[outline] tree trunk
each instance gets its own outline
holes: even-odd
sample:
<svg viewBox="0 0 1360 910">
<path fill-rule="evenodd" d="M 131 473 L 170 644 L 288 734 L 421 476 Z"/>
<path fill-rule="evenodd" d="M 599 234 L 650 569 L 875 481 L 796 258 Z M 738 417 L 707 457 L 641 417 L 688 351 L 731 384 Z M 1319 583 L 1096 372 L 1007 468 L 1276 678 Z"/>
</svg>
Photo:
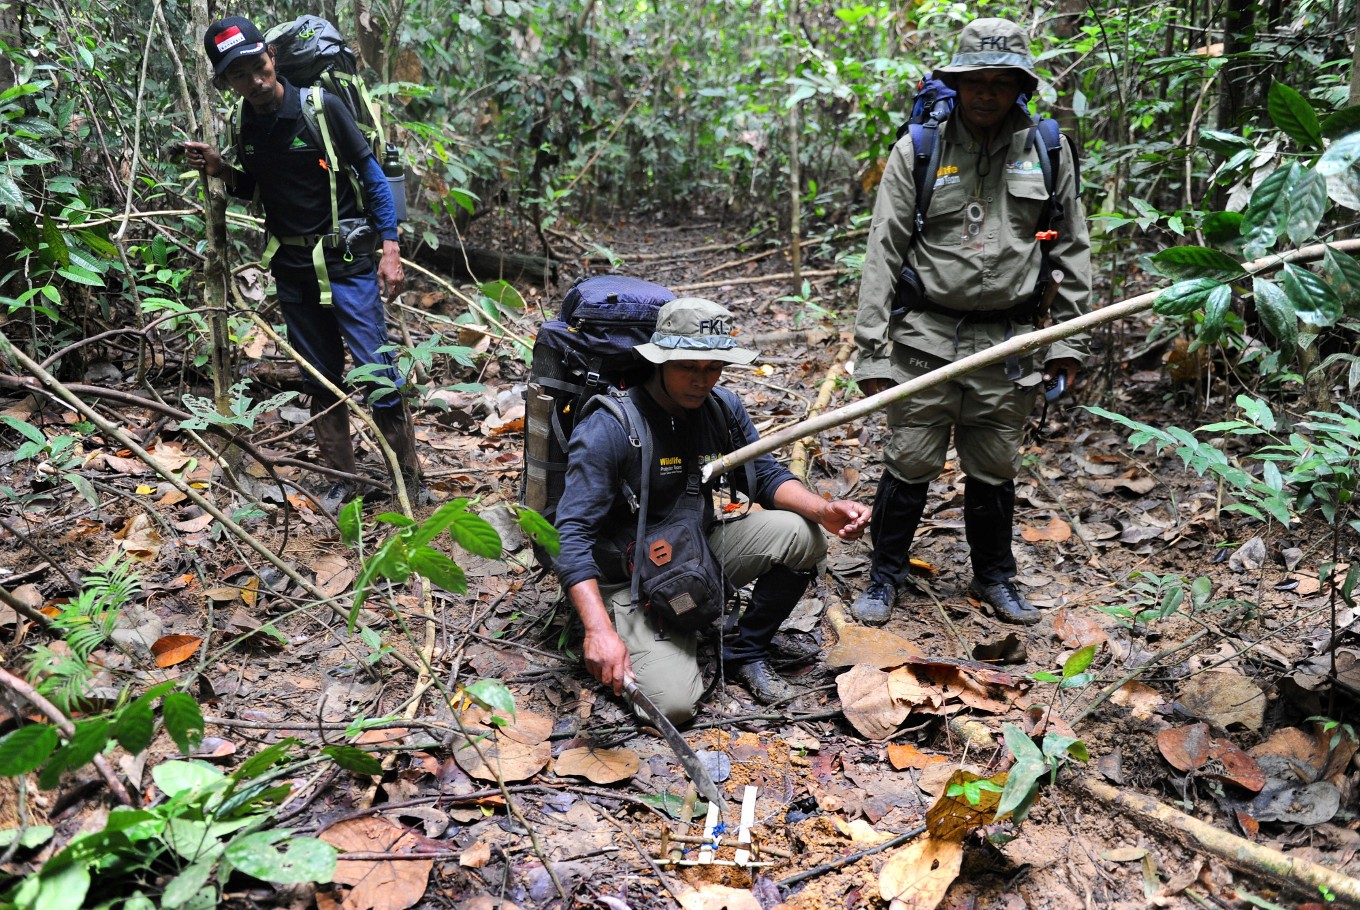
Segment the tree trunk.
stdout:
<svg viewBox="0 0 1360 910">
<path fill-rule="evenodd" d="M 1221 71 L 1217 129 L 1230 132 L 1239 126 L 1242 115 L 1248 108 L 1248 83 L 1257 76 L 1252 63 L 1242 57 L 1253 47 L 1257 6 L 1256 0 L 1227 0 L 1223 19 L 1224 33 L 1224 53 L 1227 62 Z"/>
<path fill-rule="evenodd" d="M 235 366 L 232 353 L 227 315 L 230 273 L 226 260 L 227 241 L 226 228 L 226 191 L 221 179 L 207 177 L 206 172 L 200 172 L 204 195 L 205 232 L 203 304 L 210 317 L 212 370 L 215 402 L 220 414 L 231 414 L 229 390 L 235 380 Z M 211 69 L 206 54 L 193 54 L 193 80 L 199 103 L 198 118 L 203 141 L 214 148 L 218 147 L 216 100 Z M 208 0 L 193 0 L 191 37 L 203 36 L 210 21 Z M 233 447 L 223 454 L 229 462 L 240 461 L 240 450 Z"/>
</svg>

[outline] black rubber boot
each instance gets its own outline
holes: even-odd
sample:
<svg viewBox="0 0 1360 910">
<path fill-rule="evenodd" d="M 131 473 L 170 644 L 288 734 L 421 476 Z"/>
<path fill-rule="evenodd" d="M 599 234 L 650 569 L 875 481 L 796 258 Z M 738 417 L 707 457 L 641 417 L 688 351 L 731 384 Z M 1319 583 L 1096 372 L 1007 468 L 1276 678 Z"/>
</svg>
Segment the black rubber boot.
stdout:
<svg viewBox="0 0 1360 910">
<path fill-rule="evenodd" d="M 1002 621 L 1032 625 L 1040 619 L 1037 609 L 1027 602 L 1013 583 L 1017 568 L 1012 548 L 1013 519 L 1015 499 L 1014 482 L 1008 481 L 999 485 L 989 485 L 971 477 L 966 479 L 964 516 L 966 537 L 969 544 L 974 577 L 970 587 L 973 594 L 991 606 Z"/>
<path fill-rule="evenodd" d="M 354 448 L 350 431 L 348 405 L 333 401 L 318 400 L 314 396 L 310 409 L 313 419 L 312 427 L 321 457 L 328 467 L 350 474 L 357 474 Z M 339 507 L 354 497 L 359 488 L 353 481 L 338 478 L 329 480 L 323 493 L 315 498 L 326 512 L 335 514 Z"/>
<path fill-rule="evenodd" d="M 866 624 L 881 625 L 890 617 L 898 591 L 909 575 L 909 551 L 926 504 L 929 484 L 925 483 L 907 484 L 885 469 L 877 489 L 870 525 L 873 553 L 869 586 L 851 605 L 851 612 L 855 619 Z"/>
<path fill-rule="evenodd" d="M 417 454 L 413 423 L 406 402 L 402 401 L 400 405 L 373 408 L 373 417 L 384 438 L 395 454 L 408 497 L 413 506 L 431 505 L 435 499 L 424 484 L 420 462 Z"/>
<path fill-rule="evenodd" d="M 812 572 L 798 572 L 781 565 L 776 565 L 755 581 L 750 602 L 736 624 L 735 635 L 723 648 L 723 658 L 726 666 L 735 667 L 751 662 L 766 660 L 770 657 L 770 645 L 781 624 L 789 617 L 807 589 L 813 577 Z"/>
<path fill-rule="evenodd" d="M 767 705 L 792 699 L 798 695 L 799 691 L 780 676 L 773 668 L 767 658 L 743 664 L 734 671 L 737 678 L 759 703 Z"/>
</svg>

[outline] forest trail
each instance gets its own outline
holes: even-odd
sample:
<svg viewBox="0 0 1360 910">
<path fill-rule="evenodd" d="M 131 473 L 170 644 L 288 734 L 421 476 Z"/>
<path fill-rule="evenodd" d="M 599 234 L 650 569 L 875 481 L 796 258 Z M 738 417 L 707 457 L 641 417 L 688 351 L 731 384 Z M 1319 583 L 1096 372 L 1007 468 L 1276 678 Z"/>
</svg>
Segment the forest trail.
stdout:
<svg viewBox="0 0 1360 910">
<path fill-rule="evenodd" d="M 527 338 L 583 268 L 606 269 L 586 251 L 607 247 L 623 272 L 725 304 L 763 355 L 750 367 L 726 371 L 764 434 L 858 398 L 845 373 L 855 287 L 839 283 L 836 256 L 863 242 L 842 238 L 804 250 L 808 293 L 791 294 L 786 256 L 761 235 L 744 241 L 715 224 L 673 226 L 650 221 L 572 230 L 560 239 L 584 258 L 564 265 L 558 287 L 458 338 L 481 355 L 473 371 L 436 359 L 416 432 L 429 483 L 443 498 L 464 497 L 503 534 L 507 551 L 493 559 L 443 544 L 466 575 L 466 596 L 416 584 L 377 589 L 358 614 L 362 635 L 240 544 L 147 467 L 93 432 L 82 438 L 79 465 L 97 504 L 47 482 L 40 459 L 10 462 L 0 559 L 21 600 L 37 611 L 72 593 L 61 571 L 83 572 L 120 552 L 136 558 L 144 588 L 122 612 L 117 644 L 95 653 L 110 674 L 134 673 L 146 683 L 192 676 L 208 734 L 193 756 L 228 771 L 279 741 L 360 746 L 381 762 L 380 774 L 326 766 L 297 771 L 280 811 L 295 834 L 316 834 L 351 853 L 317 907 L 372 908 L 607 907 L 611 910 L 884 907 L 897 888 L 952 909 L 1295 905 L 1327 895 L 1287 889 L 1129 816 L 1073 781 L 1084 776 L 1173 805 L 1216 827 L 1345 875 L 1359 876 L 1356 742 L 1348 727 L 1324 727 L 1360 688 L 1355 608 L 1328 595 L 1344 575 L 1314 527 L 1266 537 L 1226 505 L 1221 487 L 1185 469 L 1173 453 L 1130 449 L 1127 430 L 1080 407 L 1092 403 L 1161 427 L 1206 423 L 1187 384 L 1175 382 L 1137 320 L 1100 335 L 1106 357 L 1075 396 L 1034 422 L 1017 485 L 1018 580 L 1044 617 L 1036 627 L 1001 626 L 968 597 L 961 476 L 953 462 L 934 484 L 915 550 L 916 586 L 883 630 L 854 626 L 843 609 L 867 579 L 868 545 L 833 541 L 825 572 L 781 633 L 790 656 L 783 668 L 806 694 L 778 711 L 758 707 L 740 687 L 716 675 L 700 717 L 684 734 L 726 794 L 731 811 L 712 862 L 705 862 L 703 819 L 669 746 L 593 683 L 573 655 L 579 638 L 553 579 L 540 571 L 502 506 L 515 500 L 521 466 L 524 368 L 506 338 Z M 270 506 L 239 520 L 311 583 L 346 608 L 364 567 L 356 550 L 296 492 L 286 549 L 271 479 L 246 466 L 252 493 Z M 966 817 L 969 797 L 996 806 L 985 787 L 949 796 L 951 776 L 962 767 L 984 780 L 1007 770 L 1047 780 L 1044 757 L 1020 756 L 1002 726 L 1053 738 L 1063 767 L 1019 825 L 969 815 L 958 838 L 905 839 L 937 801 Z M 885 429 L 878 414 L 809 440 L 800 458 L 810 487 L 829 497 L 872 501 Z M 163 414 L 113 402 L 121 421 L 161 464 L 193 484 L 216 484 L 214 458 Z M 90 768 L 58 790 L 30 790 L 27 823 L 53 825 L 57 844 L 100 823 L 104 797 Z M 295 402 L 260 414 L 246 437 L 259 446 L 310 459 Z M 401 330 L 418 341 L 464 308 L 439 285 L 407 292 Z M 158 795 L 151 768 L 180 754 L 164 734 L 136 761 L 114 748 L 113 767 L 143 799 Z M 481 680 L 499 680 L 514 697 L 513 715 L 442 697 Z M 59 436 L 77 415 L 26 399 L 6 412 Z M 310 891 L 251 884 L 231 904 L 307 906 Z M 27 649 L 28 621 L 0 605 L 7 663 Z M 130 366 L 112 359 L 90 363 L 88 381 L 118 388 Z M 389 652 L 417 662 L 425 649 L 437 684 L 423 691 Z M 1334 650 L 1349 686 L 1330 696 L 1318 683 Z M 208 485 L 228 513 L 248 501 Z M 306 485 L 316 476 L 282 463 L 278 473 Z M 365 554 L 381 537 L 365 508 Z M 750 833 L 746 864 L 736 865 L 741 829 Z M 15 800 L 2 793 L 0 812 L 9 828 Z M 360 462 L 382 473 L 370 441 Z M 15 869 L 41 855 L 6 857 Z M 0 722 L 20 709 L 0 701 Z"/>
</svg>

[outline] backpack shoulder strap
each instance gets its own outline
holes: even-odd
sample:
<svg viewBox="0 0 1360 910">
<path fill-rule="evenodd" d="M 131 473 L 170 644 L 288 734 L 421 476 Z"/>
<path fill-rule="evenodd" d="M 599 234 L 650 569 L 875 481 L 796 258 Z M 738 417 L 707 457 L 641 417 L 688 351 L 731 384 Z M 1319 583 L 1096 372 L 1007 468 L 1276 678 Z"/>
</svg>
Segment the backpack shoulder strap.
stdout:
<svg viewBox="0 0 1360 910">
<path fill-rule="evenodd" d="M 928 124 L 911 123 L 907 125 L 913 147 L 913 177 L 915 189 L 915 206 L 913 244 L 924 229 L 926 215 L 934 190 L 933 172 L 938 170 L 940 155 L 938 136 L 941 121 L 932 119 Z"/>
<path fill-rule="evenodd" d="M 705 401 L 705 405 L 711 409 L 713 415 L 711 419 L 719 420 L 725 437 L 726 450 L 730 451 L 737 445 L 731 430 L 732 415 L 722 395 L 715 389 Z M 743 466 L 747 484 L 748 502 L 754 502 L 757 482 L 757 476 L 753 460 L 748 460 Z M 732 501 L 736 502 L 735 488 L 729 472 L 728 481 Z"/>
</svg>

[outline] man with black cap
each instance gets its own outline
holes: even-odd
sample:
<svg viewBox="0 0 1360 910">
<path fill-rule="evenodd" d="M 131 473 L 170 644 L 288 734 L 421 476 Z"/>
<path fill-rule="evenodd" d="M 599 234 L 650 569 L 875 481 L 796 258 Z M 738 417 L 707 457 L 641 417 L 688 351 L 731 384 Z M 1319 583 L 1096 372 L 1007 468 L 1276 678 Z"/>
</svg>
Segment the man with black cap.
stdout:
<svg viewBox="0 0 1360 910">
<path fill-rule="evenodd" d="M 762 704 L 788 700 L 797 692 L 770 667 L 771 640 L 801 598 L 827 548 L 822 528 L 848 541 L 860 537 L 869 519 L 869 508 L 849 500 L 828 501 L 814 494 L 769 455 L 757 459 L 751 472 L 735 471 L 734 488 L 762 507 L 723 521 L 715 518 L 710 487 L 700 483 L 699 470 L 707 461 L 759 439 L 750 417 L 735 393 L 716 387 L 727 363 L 750 364 L 757 352 L 738 345 L 730 312 L 707 299 L 683 298 L 663 305 L 651 341 L 634 349 L 655 368 L 646 382 L 629 390 L 628 396 L 651 436 L 651 463 L 644 465 L 636 434 L 606 407 L 587 412 L 571 436 L 564 494 L 556 511 L 562 549 L 553 566 L 584 626 L 583 656 L 588 669 L 596 679 L 620 695 L 629 676 L 675 724 L 692 719 L 705 688 L 696 653 L 701 633 L 671 627 L 648 604 L 634 602 L 629 575 L 610 555 L 631 552 L 636 537 L 638 492 L 649 472 L 645 525 L 650 528 L 670 517 L 683 497 L 699 491 L 703 507 L 693 513 L 702 536 L 733 589 L 755 582 L 751 598 L 722 651 L 723 663 Z"/>
<path fill-rule="evenodd" d="M 203 36 L 218 86 L 230 86 L 243 100 L 237 145 L 240 169 L 230 166 L 216 150 L 200 142 L 184 143 L 188 163 L 223 179 L 233 196 L 260 199 L 269 240 L 262 263 L 273 272 L 290 342 L 331 383 L 343 387 L 346 346 L 356 367 L 372 367 L 373 376 L 399 389 L 403 382 L 384 346 L 388 345 L 383 299 L 393 300 L 404 288 L 394 200 L 380 165 L 344 103 L 318 88 L 299 90 L 276 73 L 274 50 L 250 20 L 236 15 L 214 22 Z M 350 475 L 357 472 L 347 407 L 308 374 L 303 381 L 311 397 L 314 430 L 321 455 L 330 467 Z M 409 496 L 426 499 L 410 416 L 403 394 L 392 390 L 373 403 L 374 420 L 396 456 Z M 319 500 L 330 512 L 357 492 L 351 481 L 333 482 Z M 362 210 L 350 172 L 356 173 L 368 214 Z M 381 257 L 374 268 L 374 240 L 381 242 Z M 304 103 L 319 109 L 316 119 L 303 112 Z"/>
<path fill-rule="evenodd" d="M 1037 78 L 1025 30 L 1009 21 L 984 17 L 964 26 L 954 60 L 935 74 L 958 93 L 955 111 L 938 131 L 938 167 L 925 175 L 933 193 L 918 232 L 913 138 L 905 134 L 893 148 L 876 199 L 861 284 L 856 322 L 856 381 L 867 395 L 1034 330 L 1041 302 L 1050 302 L 1053 321 L 1064 321 L 1087 311 L 1090 297 L 1090 247 L 1071 146 L 1063 140 L 1053 190 L 1063 217 L 1055 232 L 1035 229 L 1051 202 L 1043 170 L 1051 164 L 1037 139 L 1039 130 L 1017 99 L 1036 90 Z M 870 530 L 873 556 L 869 585 L 851 606 L 855 617 L 870 624 L 886 623 L 909 573 L 909 549 L 926 504 L 928 485 L 943 469 L 951 435 L 965 476 L 964 523 L 972 564 L 970 591 L 1003 621 L 1030 625 L 1040 615 L 1013 584 L 1017 569 L 1012 547 L 1015 488 L 1023 431 L 1041 380 L 1073 382 L 1085 356 L 1085 335 L 1057 342 L 1039 355 L 985 368 L 895 403 L 888 410 L 889 437 Z M 1064 277 L 1048 296 L 1040 290 L 1056 269 Z"/>
</svg>

